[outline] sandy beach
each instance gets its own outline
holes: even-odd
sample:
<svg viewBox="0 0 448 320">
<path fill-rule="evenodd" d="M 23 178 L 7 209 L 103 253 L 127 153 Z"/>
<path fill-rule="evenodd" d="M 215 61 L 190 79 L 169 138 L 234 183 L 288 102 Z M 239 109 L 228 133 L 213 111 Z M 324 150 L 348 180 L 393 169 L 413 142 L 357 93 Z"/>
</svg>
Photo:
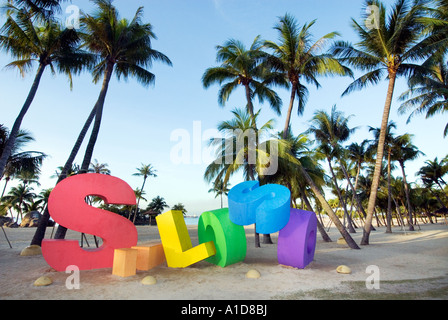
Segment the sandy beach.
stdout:
<svg viewBox="0 0 448 320">
<path fill-rule="evenodd" d="M 42 256 L 20 257 L 20 251 L 28 245 L 35 229 L 5 229 L 14 249 L 9 248 L 3 233 L 0 234 L 0 300 L 127 300 L 249 300 L 306 299 L 448 299 L 448 226 L 442 223 L 431 225 L 422 225 L 420 231 L 404 232 L 397 226 L 390 235 L 386 233 L 384 228 L 379 228 L 371 234 L 371 245 L 354 250 L 337 243 L 340 234 L 332 227 L 328 233 L 334 242 L 326 243 L 318 236 L 315 259 L 305 270 L 299 270 L 279 265 L 277 261 L 277 234 L 272 235 L 273 245 L 262 244 L 262 248 L 254 248 L 253 228 L 246 227 L 248 250 L 246 259 L 242 262 L 223 268 L 202 261 L 184 269 L 172 269 L 163 264 L 149 271 L 138 271 L 136 276 L 122 278 L 112 275 L 111 269 L 80 271 L 80 290 L 70 290 L 65 286 L 69 274 L 51 271 Z M 137 227 L 139 234 L 139 244 L 159 242 L 158 227 Z M 378 266 L 380 273 L 380 289 L 366 289 L 366 279 L 371 275 L 365 271 L 371 265 Z M 50 277 L 54 283 L 46 287 L 34 287 L 34 281 L 42 276 Z M 157 284 L 150 286 L 141 285 L 141 280 L 149 274 L 157 279 Z M 244 276 L 251 269 L 257 269 L 262 276 L 258 279 L 249 279 Z M 197 226 L 188 226 L 193 245 L 197 245 Z M 335 268 L 343 264 L 351 268 L 352 274 L 338 274 Z M 358 243 L 362 235 L 362 229 L 351 235 Z M 69 232 L 67 239 L 80 239 L 80 234 Z M 49 228 L 46 233 L 49 238 L 52 228 Z M 89 244 L 93 245 L 93 238 L 89 237 Z"/>
</svg>

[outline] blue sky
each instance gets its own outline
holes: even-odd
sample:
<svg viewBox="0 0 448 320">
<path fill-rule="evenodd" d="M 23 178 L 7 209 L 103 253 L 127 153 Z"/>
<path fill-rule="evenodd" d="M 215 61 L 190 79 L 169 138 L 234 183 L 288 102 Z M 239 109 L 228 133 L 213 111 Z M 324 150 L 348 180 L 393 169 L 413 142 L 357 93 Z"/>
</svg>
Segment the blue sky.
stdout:
<svg viewBox="0 0 448 320">
<path fill-rule="evenodd" d="M 312 31 L 316 38 L 333 31 L 341 32 L 341 39 L 356 43 L 357 39 L 350 26 L 350 18 L 360 19 L 362 12 L 361 1 L 357 0 L 257 0 L 116 0 L 115 4 L 122 16 L 131 19 L 139 6 L 144 6 L 144 20 L 151 23 L 158 38 L 153 43 L 153 47 L 167 55 L 173 61 L 173 68 L 156 63 L 151 70 L 156 76 L 156 84 L 146 89 L 133 80 L 119 82 L 113 78 L 106 101 L 102 125 L 93 158 L 108 164 L 113 175 L 126 181 L 134 188 L 141 186 L 141 178 L 131 176 L 142 163 L 151 163 L 158 171 L 158 177 L 148 180 L 145 189 L 148 201 L 158 195 L 164 197 L 169 205 L 184 203 L 188 211 L 196 214 L 219 207 L 219 200 L 207 192 L 210 187 L 203 179 L 206 163 L 176 165 L 170 159 L 171 150 L 178 143 L 170 140 L 171 134 L 179 129 L 188 131 L 193 139 L 193 123 L 200 120 L 202 132 L 215 128 L 219 122 L 231 118 L 231 110 L 246 105 L 241 89 L 231 97 L 225 108 L 219 107 L 217 101 L 218 85 L 205 90 L 200 79 L 207 68 L 216 65 L 216 47 L 230 38 L 236 38 L 249 45 L 258 34 L 264 39 L 277 40 L 277 35 L 273 27 L 280 16 L 291 12 L 301 24 L 317 19 Z M 47 69 L 35 99 L 21 127 L 31 131 L 37 140 L 26 149 L 46 152 L 50 157 L 44 161 L 41 178 L 42 188 L 54 187 L 56 180 L 50 178 L 57 167 L 64 164 L 85 121 L 99 94 L 100 86 L 92 83 L 90 75 L 86 73 L 74 79 L 74 90 L 70 91 L 67 79 L 61 75 L 52 76 Z M 321 90 L 309 85 L 310 95 L 304 116 L 293 114 L 292 127 L 295 134 L 305 131 L 314 112 L 319 109 L 329 111 L 334 104 L 347 115 L 353 115 L 349 125 L 360 127 L 351 139 L 358 142 L 371 137 L 366 126 L 379 127 L 386 94 L 387 82 L 341 98 L 341 94 L 352 80 L 350 78 L 320 78 Z M 421 116 L 406 125 L 407 115 L 398 115 L 397 110 L 400 103 L 394 98 L 390 119 L 397 123 L 397 135 L 407 132 L 415 134 L 414 143 L 427 155 L 407 165 L 409 180 L 416 180 L 414 174 L 427 159 L 441 158 L 447 154 L 446 141 L 441 135 L 447 119 L 442 116 L 428 120 Z M 16 70 L 0 69 L 0 122 L 11 128 L 32 83 L 34 74 L 30 73 L 23 80 Z M 255 105 L 262 108 L 261 123 L 274 118 L 280 131 L 283 127 L 289 96 L 287 90 L 277 90 L 284 102 L 283 115 L 279 118 L 265 105 Z M 73 0 L 72 4 L 87 12 L 92 12 L 91 2 L 84 0 Z M 406 84 L 402 78 L 396 85 L 395 98 L 407 89 Z M 4 66 L 11 60 L 3 51 L 0 55 L 0 67 Z M 76 161 L 81 163 L 85 148 L 84 144 Z M 232 180 L 233 186 L 241 181 L 239 176 Z M 384 1 L 390 5 L 394 1 Z"/>
</svg>

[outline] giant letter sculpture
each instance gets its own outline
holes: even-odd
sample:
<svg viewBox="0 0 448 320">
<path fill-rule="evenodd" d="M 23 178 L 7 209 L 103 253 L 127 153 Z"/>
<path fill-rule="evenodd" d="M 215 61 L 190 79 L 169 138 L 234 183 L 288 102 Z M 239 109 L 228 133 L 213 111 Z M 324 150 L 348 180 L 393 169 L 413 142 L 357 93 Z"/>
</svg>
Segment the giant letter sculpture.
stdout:
<svg viewBox="0 0 448 320">
<path fill-rule="evenodd" d="M 49 197 L 48 206 L 50 214 L 55 221 L 69 229 L 79 232 L 98 236 L 103 239 L 103 244 L 100 248 L 92 250 L 85 250 L 80 248 L 77 240 L 43 240 L 42 245 L 43 256 L 49 265 L 57 271 L 65 271 L 68 266 L 75 265 L 81 270 L 86 270 L 106 268 L 113 268 L 114 249 L 129 248 L 136 245 L 138 240 L 138 233 L 132 222 L 116 214 L 90 206 L 84 201 L 88 195 L 95 195 L 100 197 L 108 204 L 136 205 L 136 199 L 133 189 L 124 181 L 111 176 L 99 174 L 82 174 L 65 179 L 56 186 Z"/>
<path fill-rule="evenodd" d="M 277 232 L 282 229 L 287 225 L 290 218 L 290 200 L 291 194 L 289 189 L 281 185 L 271 184 L 260 187 L 258 181 L 248 181 L 240 184 L 231 189 L 228 195 L 229 205 L 229 217 L 232 222 L 239 225 L 245 225 L 256 224 L 256 232 L 262 234 L 269 234 Z"/>
<path fill-rule="evenodd" d="M 191 241 L 182 212 L 180 211 L 170 211 L 156 217 L 159 232 L 165 254 L 168 267 L 175 268 L 185 268 L 195 263 L 210 257 L 217 253 L 213 242 L 212 241 L 200 244 L 199 246 L 193 247 Z"/>
<path fill-rule="evenodd" d="M 287 226 L 279 232 L 278 245 L 278 262 L 281 264 L 298 268 L 303 269 L 313 261 L 316 243 L 317 218 L 315 213 L 295 209 L 291 209 L 291 215 L 290 220 Z"/>
<path fill-rule="evenodd" d="M 225 267 L 238 262 L 243 261 L 246 255 L 247 247 L 246 237 L 244 227 L 232 223 L 229 219 L 229 211 L 228 207 L 223 209 L 206 212 L 201 215 L 198 224 L 198 233 L 199 243 L 204 243 L 212 240 L 215 245 L 216 253 L 217 254 L 205 260 L 211 263 L 223 267 Z"/>
</svg>

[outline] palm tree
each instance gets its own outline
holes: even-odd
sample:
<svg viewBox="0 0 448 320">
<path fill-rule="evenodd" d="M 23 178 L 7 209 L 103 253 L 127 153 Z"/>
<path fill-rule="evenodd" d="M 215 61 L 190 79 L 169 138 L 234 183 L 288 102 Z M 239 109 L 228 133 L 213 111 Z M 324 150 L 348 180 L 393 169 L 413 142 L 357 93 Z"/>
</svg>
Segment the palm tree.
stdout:
<svg viewBox="0 0 448 320">
<path fill-rule="evenodd" d="M 28 172 L 38 174 L 43 161 L 47 157 L 43 152 L 29 151 L 21 151 L 25 146 L 28 143 L 34 140 L 33 136 L 27 130 L 20 130 L 15 141 L 12 151 L 7 163 L 3 176 L 0 176 L 0 180 L 5 179 L 5 184 L 1 196 L 4 195 L 8 182 L 22 172 Z M 9 130 L 1 124 L 0 126 L 0 154 L 2 153 L 9 137 Z"/>
<path fill-rule="evenodd" d="M 38 187 L 42 186 L 41 185 L 39 181 L 39 178 L 40 172 L 26 171 L 22 171 L 16 176 L 23 184 L 23 185 L 27 186 L 31 184 L 35 184 Z"/>
<path fill-rule="evenodd" d="M 80 170 L 79 166 L 74 164 L 75 159 L 80 149 L 86 135 L 96 114 L 96 106 L 94 106 L 89 115 L 82 128 L 78 137 L 66 162 L 64 166 L 59 168 L 61 172 L 56 172 L 57 177 L 58 179 L 56 185 L 65 179 L 65 178 L 74 174 L 78 174 Z M 42 241 L 45 236 L 46 228 L 50 220 L 50 216 L 49 211 L 47 206 L 40 220 L 30 245 L 36 245 L 41 246 Z M 58 227 L 56 235 L 62 238 L 65 236 L 66 229 Z"/>
<path fill-rule="evenodd" d="M 93 81 L 97 83 L 103 78 L 100 94 L 95 106 L 96 111 L 94 125 L 81 167 L 81 173 L 87 172 L 100 129 L 104 104 L 110 81 L 114 73 L 118 79 L 134 76 L 142 85 L 147 86 L 154 83 L 156 76 L 145 68 L 152 67 L 153 61 L 159 61 L 171 66 L 172 64 L 168 57 L 152 48 L 151 40 L 157 38 L 152 30 L 152 25 L 148 23 L 142 23 L 143 7 L 139 8 L 131 21 L 120 19 L 118 12 L 112 4 L 112 0 L 93 0 L 98 9 L 94 15 L 85 14 L 80 18 L 81 28 L 81 36 L 85 47 L 97 57 L 99 61 L 93 68 Z"/>
<path fill-rule="evenodd" d="M 207 167 L 203 178 L 209 183 L 213 181 L 222 181 L 223 185 L 227 185 L 230 177 L 234 174 L 242 170 L 246 181 L 251 180 L 256 180 L 256 176 L 262 175 L 267 172 L 264 169 L 264 165 L 270 162 L 271 156 L 280 156 L 271 154 L 276 152 L 274 146 L 278 140 L 259 141 L 269 134 L 269 130 L 273 130 L 273 119 L 267 122 L 256 130 L 257 126 L 252 120 L 256 121 L 260 113 L 260 110 L 252 117 L 247 110 L 237 109 L 232 111 L 234 118 L 228 121 L 221 122 L 218 126 L 218 130 L 223 134 L 224 138 L 211 140 L 210 145 L 216 148 L 216 159 Z M 258 233 L 255 232 L 255 247 L 260 246 Z M 269 242 L 268 236 L 264 235 L 264 240 Z"/>
<path fill-rule="evenodd" d="M 345 240 L 350 248 L 355 249 L 360 249 L 359 247 L 347 231 L 331 207 L 326 200 L 320 188 L 316 184 L 313 180 L 310 175 L 304 167 L 301 162 L 297 168 L 299 172 L 305 179 L 307 183 L 313 192 L 317 200 L 321 205 L 324 211 L 325 211 Z"/>
<path fill-rule="evenodd" d="M 221 208 L 223 208 L 223 195 L 227 196 L 229 191 L 230 191 L 228 187 L 231 185 L 228 183 L 224 184 L 224 182 L 223 181 L 218 179 L 219 180 L 215 180 L 213 187 L 207 191 L 210 193 L 212 192 L 216 194 L 215 198 L 218 198 L 216 197 L 220 196 L 221 204 Z"/>
<path fill-rule="evenodd" d="M 427 27 L 427 32 L 431 33 L 426 41 L 425 45 L 431 50 L 435 48 L 437 52 L 442 54 L 447 52 L 448 44 L 448 0 L 433 0 L 430 6 L 425 9 L 429 12 L 429 16 L 423 19 Z"/>
<path fill-rule="evenodd" d="M 284 142 L 286 149 L 283 153 L 289 153 L 294 160 L 284 156 L 278 158 L 278 171 L 273 175 L 266 175 L 259 178 L 262 185 L 270 183 L 280 184 L 286 186 L 291 192 L 291 201 L 293 206 L 297 207 L 296 199 L 300 198 L 306 206 L 308 211 L 315 212 L 309 200 L 308 189 L 308 185 L 303 176 L 298 173 L 298 165 L 301 164 L 321 190 L 325 183 L 324 178 L 325 172 L 314 158 L 314 153 L 310 150 L 311 144 L 309 137 L 305 134 L 293 135 L 291 130 L 288 130 L 288 134 Z M 318 219 L 318 229 L 324 241 L 331 242 L 331 238 L 329 237 L 320 221 Z M 283 132 L 279 132 L 276 137 L 279 141 L 284 136 Z"/>
<path fill-rule="evenodd" d="M 274 121 L 270 120 L 255 131 L 253 128 L 258 126 L 251 121 L 253 119 L 247 111 L 240 109 L 236 109 L 232 111 L 234 118 L 228 121 L 223 121 L 218 125 L 218 129 L 223 135 L 223 139 L 212 139 L 209 144 L 216 149 L 216 158 L 207 168 L 204 175 L 205 180 L 209 183 L 213 181 L 222 180 L 225 186 L 228 182 L 230 177 L 234 174 L 242 170 L 246 181 L 251 180 L 256 180 L 257 175 L 265 173 L 264 165 L 268 163 L 271 156 L 270 152 L 276 152 L 274 144 L 281 142 L 275 139 L 259 142 L 269 135 L 269 131 L 273 129 Z M 260 109 L 254 116 L 255 121 L 259 118 Z M 281 145 L 277 147 L 280 149 Z"/>
<path fill-rule="evenodd" d="M 315 138 L 321 144 L 318 148 L 325 156 L 327 160 L 337 194 L 341 204 L 349 223 L 349 229 L 353 234 L 355 231 L 352 224 L 350 215 L 347 210 L 347 207 L 338 184 L 337 178 L 333 169 L 332 162 L 333 158 L 337 159 L 339 163 L 347 181 L 350 185 L 356 197 L 355 192 L 342 159 L 342 149 L 340 144 L 348 140 L 350 136 L 357 128 L 349 128 L 348 123 L 350 117 L 345 117 L 342 112 L 336 110 L 336 106 L 333 106 L 330 114 L 323 110 L 316 111 L 311 121 L 311 125 L 307 132 L 314 134 Z"/>
<path fill-rule="evenodd" d="M 19 214 L 21 219 L 23 218 L 23 212 L 26 211 L 27 205 L 28 204 L 33 202 L 33 200 L 36 196 L 32 191 L 34 189 L 23 184 L 19 184 L 18 186 L 12 187 L 7 196 L 4 196 L 2 200 L 8 203 L 17 211 L 17 215 L 16 222 L 20 221 L 19 220 Z"/>
<path fill-rule="evenodd" d="M 208 88 L 213 84 L 217 83 L 222 86 L 218 95 L 218 102 L 223 107 L 233 92 L 241 85 L 245 90 L 247 111 L 251 117 L 253 126 L 256 123 L 253 103 L 253 99 L 256 95 L 261 104 L 266 99 L 271 107 L 279 116 L 281 112 L 282 101 L 275 91 L 268 87 L 274 84 L 286 86 L 286 84 L 280 76 L 275 72 L 270 71 L 263 62 L 267 57 L 266 53 L 262 51 L 263 47 L 259 36 L 257 36 L 248 50 L 241 41 L 233 39 L 228 40 L 223 46 L 217 46 L 217 62 L 222 64 L 218 67 L 208 68 L 203 75 L 202 80 L 204 88 Z"/>
<path fill-rule="evenodd" d="M 153 198 L 150 204 L 148 205 L 147 210 L 150 210 L 155 212 L 159 214 L 161 214 L 165 208 L 169 208 L 169 205 L 168 205 L 163 197 L 158 196 L 154 198 Z"/>
<path fill-rule="evenodd" d="M 402 94 L 399 99 L 404 101 L 399 110 L 400 114 L 404 114 L 410 111 L 412 111 L 408 119 L 408 124 L 415 115 L 424 114 L 426 113 L 426 119 L 433 117 L 443 112 L 448 113 L 448 69 L 446 56 L 439 57 L 435 56 L 428 59 L 422 66 L 428 71 L 417 74 L 410 78 L 408 82 L 410 89 Z M 448 122 L 444 130 L 444 137 L 448 136 Z"/>
<path fill-rule="evenodd" d="M 442 192 L 444 192 L 444 189 L 441 184 L 447 185 L 443 178 L 448 172 L 448 167 L 444 164 L 443 160 L 439 161 L 437 157 L 433 160 L 429 160 L 425 161 L 425 166 L 421 167 L 417 173 L 423 180 L 427 180 L 438 185 Z"/>
<path fill-rule="evenodd" d="M 141 188 L 141 192 L 144 192 L 144 188 L 146 181 L 148 177 L 157 177 L 157 173 L 156 175 L 157 170 L 155 170 L 151 164 L 146 165 L 142 164 L 141 168 L 137 168 L 138 172 L 133 174 L 133 176 L 142 176 L 143 178 L 143 183 Z M 137 197 L 137 203 L 134 216 L 134 220 L 133 220 L 135 223 L 135 219 L 139 207 L 140 197 Z"/>
<path fill-rule="evenodd" d="M 266 40 L 263 44 L 274 52 L 268 59 L 274 69 L 281 74 L 285 82 L 290 84 L 291 90 L 291 96 L 287 115 L 283 133 L 283 138 L 287 138 L 293 108 L 295 99 L 298 98 L 298 114 L 303 115 L 309 92 L 304 82 L 314 84 L 318 89 L 320 85 L 316 78 L 319 76 L 332 75 L 352 75 L 352 72 L 347 68 L 341 65 L 338 60 L 334 58 L 330 55 L 322 52 L 327 42 L 340 35 L 336 32 L 332 32 L 325 35 L 315 42 L 312 40 L 311 27 L 315 24 L 316 20 L 304 24 L 301 29 L 294 17 L 290 13 L 280 18 L 278 24 L 273 28 L 278 31 L 279 37 L 278 43 Z"/>
<path fill-rule="evenodd" d="M 42 205 L 42 213 L 46 207 L 47 206 L 49 197 L 53 189 L 54 188 L 49 188 L 47 189 L 43 189 L 37 196 L 37 201 L 40 201 Z"/>
<path fill-rule="evenodd" d="M 60 13 L 61 11 L 60 3 L 67 0 L 8 0 L 8 7 L 13 10 L 15 10 L 18 8 L 25 8 L 34 16 L 40 19 L 48 20 L 53 18 L 55 13 Z"/>
<path fill-rule="evenodd" d="M 378 84 L 386 74 L 389 83 L 383 114 L 374 174 L 372 182 L 367 214 L 361 244 L 368 245 L 380 178 L 387 128 L 395 85 L 397 77 L 409 74 L 420 68 L 411 62 L 432 54 L 419 42 L 424 25 L 420 20 L 424 15 L 423 0 L 417 0 L 396 0 L 391 14 L 387 16 L 385 5 L 378 0 L 366 0 L 365 6 L 376 6 L 378 10 L 378 16 L 375 22 L 375 28 L 367 29 L 363 23 L 359 23 L 353 19 L 353 28 L 361 40 L 355 47 L 349 43 L 340 41 L 336 42 L 331 51 L 344 62 L 366 73 L 348 86 L 343 95 L 366 87 L 370 84 Z"/>
<path fill-rule="evenodd" d="M 143 190 L 138 188 L 137 187 L 134 191 L 135 196 L 138 200 L 139 202 L 142 198 L 145 202 L 146 201 L 148 200 L 143 196 L 147 193 Z M 139 207 L 137 206 L 139 205 L 135 206 L 133 222 L 135 225 L 136 218 L 139 212 Z M 132 208 L 129 212 L 128 220 L 132 219 L 131 218 L 132 212 Z"/>
<path fill-rule="evenodd" d="M 229 177 L 239 170 L 244 169 L 244 173 L 246 180 L 255 180 L 255 172 L 257 172 L 259 179 L 265 176 L 261 163 L 266 163 L 266 150 L 275 150 L 274 156 L 278 157 L 279 161 L 289 161 L 297 165 L 298 174 L 304 178 L 306 182 L 310 187 L 320 203 L 351 248 L 355 249 L 359 248 L 326 201 L 320 189 L 313 180 L 301 162 L 290 153 L 288 153 L 288 142 L 283 140 L 275 139 L 268 140 L 263 143 L 257 145 L 258 139 L 248 139 L 248 143 L 244 144 L 244 133 L 253 128 L 251 117 L 245 112 L 241 110 L 233 111 L 235 119 L 221 123 L 218 129 L 228 136 L 222 140 L 214 139 L 211 144 L 217 147 L 217 157 L 215 161 L 207 167 L 204 177 L 206 181 L 210 182 L 214 179 L 224 179 L 224 182 L 228 181 Z M 272 126 L 272 120 L 264 124 L 257 133 L 259 136 L 267 133 Z M 255 165 L 251 165 L 249 159 L 250 152 L 253 158 L 258 160 Z M 267 144 L 277 144 L 277 150 L 268 148 Z M 256 232 L 255 241 L 255 245 L 259 247 L 259 238 Z M 236 148 L 239 144 L 246 147 Z M 259 113 L 255 114 L 255 120 Z"/>
<path fill-rule="evenodd" d="M 25 9 L 18 9 L 14 17 L 10 14 L 0 31 L 0 47 L 15 58 L 19 59 L 8 64 L 7 67 L 15 67 L 19 69 L 23 77 L 31 68 L 34 62 L 37 62 L 38 66 L 34 81 L 26 100 L 11 130 L 9 138 L 0 157 L 0 176 L 2 176 L 13 148 L 23 120 L 33 101 L 38 89 L 43 74 L 47 67 L 51 68 L 52 73 L 58 72 L 66 74 L 69 78 L 70 82 L 70 86 L 72 86 L 72 75 L 81 71 L 91 60 L 91 55 L 85 53 L 78 48 L 80 40 L 75 30 L 63 29 L 61 25 L 52 20 L 47 20 L 42 24 L 37 25 L 33 22 L 32 15 Z"/>
<path fill-rule="evenodd" d="M 354 189 L 354 196 L 357 192 L 357 189 L 360 175 L 363 167 L 363 164 L 367 161 L 368 157 L 368 153 L 367 146 L 369 142 L 369 140 L 365 139 L 360 144 L 356 142 L 351 143 L 347 148 L 347 157 L 356 164 L 356 175 Z"/>
<path fill-rule="evenodd" d="M 388 175 L 387 178 L 388 194 L 387 192 L 388 198 L 387 223 L 387 228 L 386 233 L 392 233 L 391 224 L 391 216 L 392 204 L 391 193 L 392 195 L 391 188 L 391 182 L 392 160 L 392 152 L 394 147 L 394 143 L 396 138 L 391 130 L 396 129 L 396 123 L 392 121 L 388 125 L 386 131 L 384 144 L 387 155 L 387 171 Z M 370 153 L 375 154 L 375 148 L 377 151 L 378 142 L 380 138 L 381 130 L 380 128 L 374 128 L 369 125 L 369 131 L 373 132 L 374 138 L 371 142 L 370 148 L 371 148 Z"/>
<path fill-rule="evenodd" d="M 108 167 L 108 164 L 106 163 L 99 163 L 97 159 L 95 159 L 94 162 L 91 163 L 88 172 L 103 174 L 107 175 L 111 175 L 111 173 L 110 169 L 106 168 Z"/>
<path fill-rule="evenodd" d="M 406 199 L 410 223 L 409 227 L 409 231 L 414 231 L 413 224 L 412 225 L 413 217 L 413 211 L 410 198 L 410 194 L 408 186 L 407 179 L 405 171 L 405 162 L 414 160 L 423 154 L 416 146 L 412 144 L 412 139 L 413 135 L 409 134 L 405 134 L 399 136 L 394 139 L 393 146 L 393 156 L 394 160 L 398 161 L 400 165 L 402 173 Z"/>
<path fill-rule="evenodd" d="M 80 135 L 84 134 L 88 128 L 90 119 L 94 120 L 94 124 L 81 166 L 80 173 L 86 173 L 91 162 L 95 145 L 99 134 L 105 101 L 110 81 L 114 73 L 120 81 L 122 77 L 126 79 L 133 75 L 142 85 L 147 86 L 154 83 L 155 75 L 147 70 L 155 60 L 171 65 L 169 58 L 159 51 L 152 49 L 151 40 L 157 38 L 152 30 L 152 24 L 142 24 L 143 6 L 138 9 L 132 21 L 125 19 L 120 19 L 118 13 L 111 0 L 93 0 L 99 10 L 93 15 L 83 14 L 80 20 L 81 24 L 81 36 L 86 48 L 97 57 L 98 62 L 93 68 L 93 80 L 95 84 L 103 77 L 102 87 L 97 101 Z M 63 226 L 59 226 L 55 238 L 64 239 L 66 230 Z"/>
<path fill-rule="evenodd" d="M 179 203 L 175 205 L 172 208 L 173 211 L 181 211 L 184 216 L 186 215 L 187 211 L 184 205 L 185 204 Z"/>
</svg>

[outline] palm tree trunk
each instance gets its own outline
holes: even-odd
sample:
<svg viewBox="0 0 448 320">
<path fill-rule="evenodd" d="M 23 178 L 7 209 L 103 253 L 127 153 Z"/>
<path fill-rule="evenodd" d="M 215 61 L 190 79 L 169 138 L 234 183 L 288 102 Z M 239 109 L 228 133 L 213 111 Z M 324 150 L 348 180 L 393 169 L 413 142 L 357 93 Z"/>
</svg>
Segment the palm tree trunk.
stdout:
<svg viewBox="0 0 448 320">
<path fill-rule="evenodd" d="M 331 238 L 329 236 L 325 230 L 325 229 L 319 220 L 318 218 L 317 221 L 317 226 L 318 230 L 321 235 L 323 240 L 326 242 L 332 242 Z M 300 191 L 304 202 L 307 208 L 310 212 L 314 212 L 314 211 L 303 189 L 301 188 L 300 187 Z"/>
<path fill-rule="evenodd" d="M 297 88 L 298 87 L 297 83 L 293 83 L 291 94 L 290 102 L 286 119 L 285 126 L 283 132 L 283 139 L 286 139 L 289 131 L 289 128 L 291 120 L 292 112 L 294 104 Z"/>
<path fill-rule="evenodd" d="M 79 173 L 87 173 L 88 169 L 90 165 L 93 154 L 93 150 L 97 139 L 101 123 L 102 115 L 103 108 L 105 100 L 113 70 L 114 65 L 109 62 L 105 72 L 102 88 L 97 102 L 96 103 L 94 108 L 96 112 L 95 117 L 94 126 L 90 138 L 89 142 L 87 146 L 82 165 Z M 64 239 L 67 230 L 64 226 L 59 225 L 54 237 L 54 239 Z"/>
<path fill-rule="evenodd" d="M 335 185 L 336 191 L 337 191 L 340 202 L 344 211 L 345 218 L 346 216 L 349 221 L 349 224 L 348 222 L 349 228 L 349 232 L 352 233 L 356 233 L 355 229 L 354 229 L 350 219 L 348 218 L 349 216 L 347 209 L 346 204 L 342 196 L 338 183 L 337 179 L 331 164 L 331 160 L 328 156 L 327 159 L 327 160 L 329 164 L 330 171 L 332 175 L 333 181 Z"/>
<path fill-rule="evenodd" d="M 412 206 L 410 201 L 410 197 L 409 190 L 406 177 L 404 163 L 405 162 L 401 161 L 399 162 L 402 170 L 403 179 L 407 204 L 409 217 L 410 224 L 409 225 L 409 231 L 414 231 L 413 220 L 413 211 Z"/>
<path fill-rule="evenodd" d="M 113 73 L 114 63 L 110 62 L 107 65 L 106 70 L 104 75 L 104 79 L 101 91 L 98 100 L 96 104 L 96 112 L 93 130 L 92 131 L 89 142 L 87 146 L 83 162 L 81 166 L 80 173 L 85 173 L 87 172 L 91 162 L 95 145 L 97 140 L 101 124 L 103 109 L 110 81 Z"/>
<path fill-rule="evenodd" d="M 78 137 L 69 157 L 66 162 L 64 167 L 61 172 L 58 178 L 56 185 L 67 177 L 67 173 L 73 165 L 73 163 L 80 149 L 84 139 L 92 123 L 96 113 L 96 105 L 92 110 L 83 127 Z M 50 214 L 47 205 L 43 214 L 40 220 L 30 245 L 36 245 L 41 246 L 43 240 L 45 236 L 46 228 L 48 224 L 50 218 Z M 66 228 L 65 230 L 63 236 L 65 237 Z"/>
<path fill-rule="evenodd" d="M 37 91 L 43 74 L 46 66 L 44 64 L 40 64 L 36 74 L 34 81 L 27 98 L 12 128 L 2 154 L 0 158 L 0 177 L 2 177 L 13 148 L 23 120 L 33 101 Z"/>
<path fill-rule="evenodd" d="M 248 84 L 246 84 L 244 85 L 245 89 L 247 104 L 247 109 L 250 116 L 252 120 L 254 129 L 256 130 L 256 123 L 255 119 L 253 103 L 252 102 L 252 98 L 250 93 L 250 89 Z"/>
<path fill-rule="evenodd" d="M 444 196 L 445 200 L 448 200 L 447 196 L 443 188 L 438 180 L 434 180 L 435 182 L 439 187 L 442 192 L 442 193 Z"/>
<path fill-rule="evenodd" d="M 360 249 L 359 247 L 344 227 L 339 219 L 333 211 L 328 203 L 312 179 L 303 167 L 300 164 L 298 167 L 301 173 L 305 178 L 308 184 L 317 197 L 323 208 L 326 212 L 347 243 L 350 248 L 355 249 Z"/>
<path fill-rule="evenodd" d="M 392 217 L 392 210 L 391 191 L 391 150 L 389 146 L 388 155 L 388 176 L 387 180 L 388 184 L 388 204 L 386 218 L 386 233 L 392 233 L 391 221 Z"/>
<path fill-rule="evenodd" d="M 0 199 L 3 198 L 4 194 L 5 194 L 6 188 L 10 179 L 8 176 L 6 179 L 5 177 L 5 183 L 2 193 L 0 197 Z"/>
<path fill-rule="evenodd" d="M 355 182 L 355 186 L 353 186 L 348 173 L 341 159 L 338 159 L 339 161 L 340 166 L 349 185 L 352 191 L 354 200 L 355 200 L 359 211 L 361 212 L 364 217 L 366 217 L 366 214 L 361 202 L 358 196 L 356 191 L 358 183 L 360 172 L 360 165 L 359 163 Z"/>
<path fill-rule="evenodd" d="M 364 227 L 362 240 L 361 241 L 361 245 L 369 245 L 369 238 L 371 230 L 373 216 L 376 203 L 380 179 L 381 171 L 381 167 L 384 154 L 385 141 L 389 119 L 390 111 L 394 90 L 396 78 L 396 72 L 389 72 L 389 83 L 385 105 L 383 115 L 378 145 L 377 155 L 371 189 L 368 205 L 367 215 Z"/>
<path fill-rule="evenodd" d="M 141 197 L 138 197 L 138 198 L 135 211 L 133 219 L 133 223 L 135 224 L 135 220 L 138 212 L 139 207 L 139 203 L 141 199 Z M 144 188 L 147 177 L 145 175 L 144 178 L 141 190 L 143 196 L 143 188 Z"/>
</svg>

